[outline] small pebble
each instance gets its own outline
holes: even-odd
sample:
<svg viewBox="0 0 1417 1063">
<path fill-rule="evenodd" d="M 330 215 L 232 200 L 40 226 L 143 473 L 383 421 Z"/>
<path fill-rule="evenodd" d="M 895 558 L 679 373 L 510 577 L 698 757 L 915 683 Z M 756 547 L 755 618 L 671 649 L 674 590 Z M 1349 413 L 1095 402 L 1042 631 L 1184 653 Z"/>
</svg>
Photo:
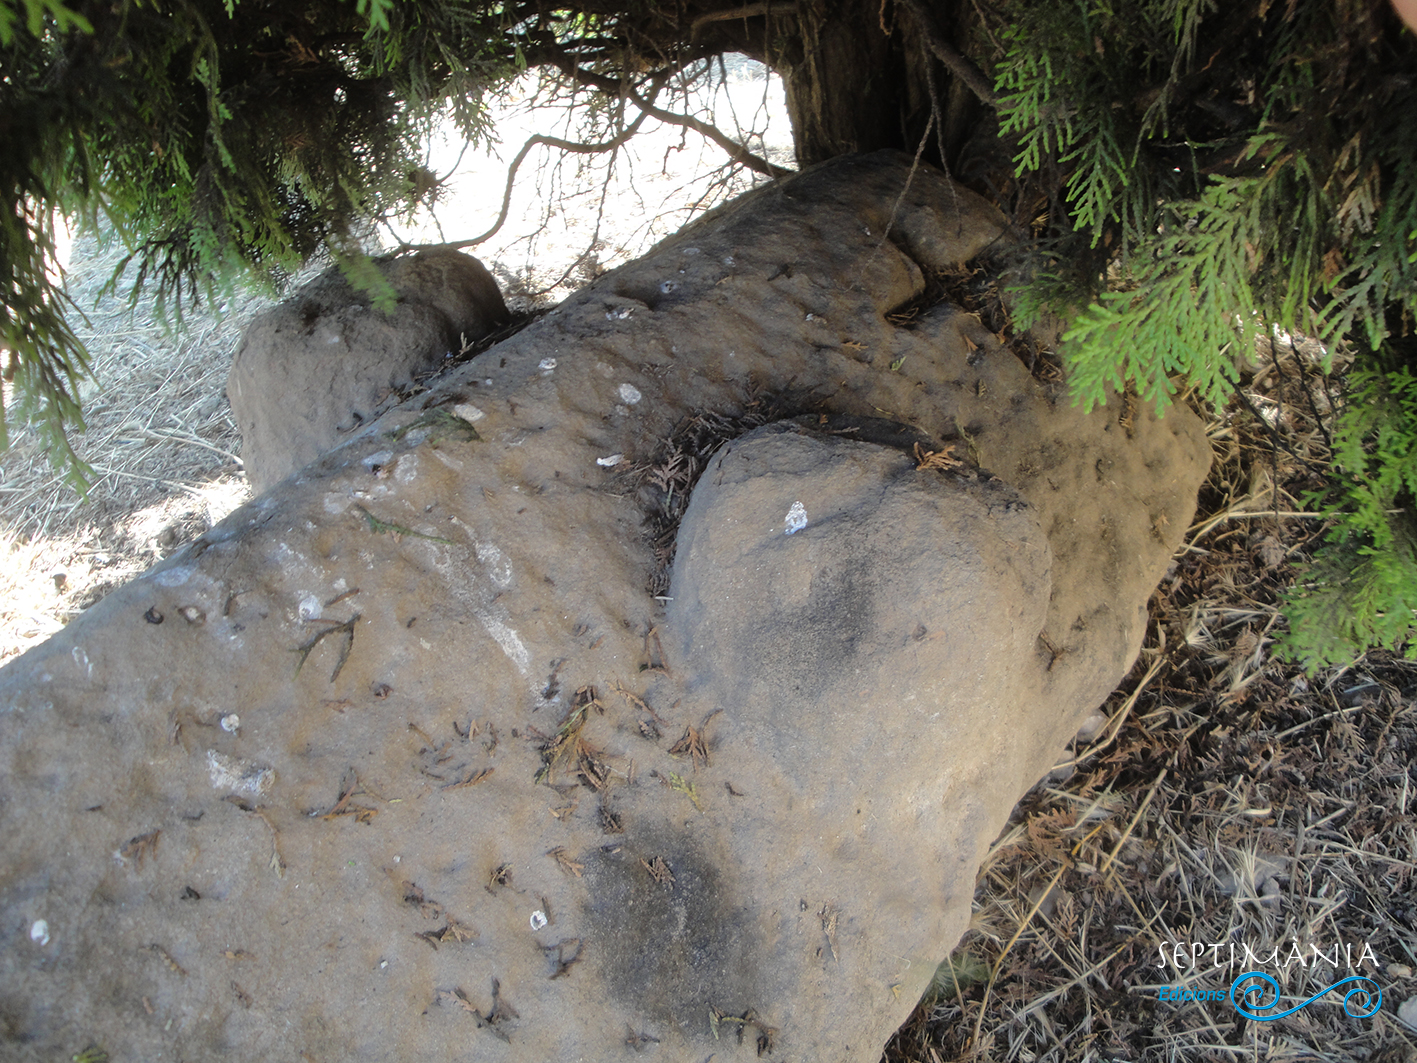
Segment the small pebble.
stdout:
<svg viewBox="0 0 1417 1063">
<path fill-rule="evenodd" d="M 50 941 L 50 937 L 49 928 L 46 920 L 40 919 L 34 922 L 30 929 L 30 939 L 41 946 L 47 945 Z"/>
<path fill-rule="evenodd" d="M 222 729 L 229 733 L 235 734 L 239 731 L 240 725 L 240 721 L 239 714 L 232 713 L 222 716 L 219 722 Z"/>
<path fill-rule="evenodd" d="M 481 419 L 485 416 L 484 411 L 474 405 L 467 403 L 454 404 L 453 410 L 456 415 L 471 423 Z"/>
<path fill-rule="evenodd" d="M 1400 1004 L 1397 1009 L 1397 1017 L 1410 1028 L 1417 1029 L 1417 997 L 1409 997 Z"/>
<path fill-rule="evenodd" d="M 795 501 L 790 508 L 785 520 L 785 534 L 790 536 L 806 527 L 809 521 L 802 501 Z"/>
<path fill-rule="evenodd" d="M 641 401 L 642 397 L 642 393 L 631 384 L 625 383 L 620 385 L 618 392 L 621 401 L 628 405 L 634 405 Z"/>
<path fill-rule="evenodd" d="M 547 917 L 543 911 L 539 910 L 534 910 L 530 917 L 530 926 L 533 931 L 538 931 L 544 928 L 548 923 Z"/>
<path fill-rule="evenodd" d="M 1075 737 L 1075 741 L 1079 744 L 1085 744 L 1090 742 L 1100 734 L 1107 722 L 1107 718 L 1099 713 L 1093 713 L 1084 720 Z"/>
<path fill-rule="evenodd" d="M 616 453 L 608 456 L 596 459 L 596 464 L 603 467 L 613 467 L 623 461 L 624 455 L 620 453 Z"/>
</svg>

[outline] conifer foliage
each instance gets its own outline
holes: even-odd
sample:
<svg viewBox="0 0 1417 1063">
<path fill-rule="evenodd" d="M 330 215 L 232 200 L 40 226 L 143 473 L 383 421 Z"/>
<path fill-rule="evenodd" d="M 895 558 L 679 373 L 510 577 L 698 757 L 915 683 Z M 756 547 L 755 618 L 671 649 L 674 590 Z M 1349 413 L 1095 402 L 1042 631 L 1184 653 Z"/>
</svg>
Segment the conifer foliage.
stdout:
<svg viewBox="0 0 1417 1063">
<path fill-rule="evenodd" d="M 746 30 L 704 2 L 668 9 L 634 0 L 621 10 L 588 1 L 553 5 L 492 0 L 72 0 L 0 0 L 0 355 L 17 409 L 0 408 L 0 447 L 11 420 L 33 424 L 80 486 L 83 472 L 64 434 L 81 423 L 77 394 L 87 357 L 67 323 L 74 312 L 45 264 L 53 252 L 55 210 L 69 217 L 102 215 L 132 251 L 124 285 L 156 285 L 159 308 L 179 311 L 185 300 L 211 295 L 235 279 L 274 282 L 319 250 L 330 253 L 357 287 L 392 298 L 361 249 L 358 235 L 373 219 L 405 209 L 437 183 L 420 163 L 434 121 L 449 116 L 470 143 L 487 143 L 493 135 L 483 103 L 529 65 L 551 70 L 582 91 L 666 121 L 678 117 L 655 106 L 661 87 L 691 64 L 734 46 L 747 49 Z M 769 173 L 773 169 L 742 148 L 734 156 Z"/>
<path fill-rule="evenodd" d="M 510 64 L 479 45 L 489 37 L 477 14 L 457 4 L 402 5 L 395 33 L 393 0 L 311 0 L 293 4 L 262 0 L 79 3 L 67 9 L 54 0 L 0 0 L 0 303 L 0 347 L 10 351 L 3 369 L 19 407 L 0 420 L 26 419 L 40 429 L 75 478 L 81 474 L 64 429 L 81 423 L 76 396 L 87 359 L 68 322 L 74 311 L 46 263 L 53 255 L 54 212 L 91 217 L 100 212 L 133 251 L 128 283 L 156 285 L 160 303 L 179 311 L 183 301 L 212 295 L 237 277 L 273 281 L 321 248 L 330 251 L 356 282 L 376 289 L 378 276 L 358 249 L 357 225 L 408 200 L 416 184 L 424 136 L 446 99 L 462 132 L 471 140 L 486 139 L 483 96 L 513 72 Z"/>
<path fill-rule="evenodd" d="M 1332 489 L 1315 498 L 1333 521 L 1326 549 L 1289 597 L 1287 650 L 1312 664 L 1339 662 L 1374 645 L 1412 650 L 1417 599 L 1417 398 L 1412 333 L 1417 313 L 1417 47 L 1388 4 L 1353 0 L 1223 3 L 1212 0 L 1011 3 L 1007 51 L 997 66 L 1002 130 L 1017 141 L 1017 172 L 1050 198 L 1033 282 L 1019 293 L 1026 313 L 1049 308 L 1067 318 L 1066 351 L 1074 394 L 1087 406 L 1104 400 L 1107 389 L 1131 385 L 1160 407 L 1180 388 L 1194 388 L 1217 409 L 1229 397 L 1259 338 L 1280 329 L 1348 347 L 1354 356 L 1347 405 L 1333 427 Z"/>
</svg>

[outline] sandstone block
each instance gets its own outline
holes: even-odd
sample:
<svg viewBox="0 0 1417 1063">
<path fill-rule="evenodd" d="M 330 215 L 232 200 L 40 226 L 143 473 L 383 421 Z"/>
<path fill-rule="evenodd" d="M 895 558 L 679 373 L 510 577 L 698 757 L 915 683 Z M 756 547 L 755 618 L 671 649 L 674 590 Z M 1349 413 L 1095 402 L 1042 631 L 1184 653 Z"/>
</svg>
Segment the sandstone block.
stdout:
<svg viewBox="0 0 1417 1063">
<path fill-rule="evenodd" d="M 833 162 L 743 197 L 582 291 L 527 329 L 441 377 L 0 672 L 0 1054 L 23 1060 L 64 1058 L 97 1043 L 115 1058 L 586 1061 L 651 1058 L 873 1062 L 967 925 L 977 863 L 1017 801 L 1131 666 L 1145 631 L 1145 605 L 1189 522 L 1210 451 L 1193 415 L 1113 405 L 1085 416 L 972 317 L 946 302 L 886 316 L 924 291 L 923 273 L 965 262 L 1003 231 L 989 207 L 928 170 L 913 175 L 910 239 L 883 230 L 912 160 L 889 153 Z M 689 489 L 667 592 L 661 587 L 667 550 L 644 529 L 648 513 L 676 512 Z M 895 441 L 918 440 L 941 459 L 924 470 Z M 759 428 L 768 394 L 786 422 Z"/>
<path fill-rule="evenodd" d="M 337 268 L 330 269 L 289 299 L 252 321 L 236 353 L 228 380 L 228 396 L 243 440 L 242 457 L 254 491 L 265 490 L 348 438 L 355 429 L 373 421 L 390 396 L 438 367 L 466 341 L 478 340 L 507 321 L 507 312 L 494 278 L 476 258 L 454 251 L 427 251 L 386 261 L 379 267 L 400 298 L 391 316 L 371 307 L 368 296 L 354 291 Z"/>
</svg>

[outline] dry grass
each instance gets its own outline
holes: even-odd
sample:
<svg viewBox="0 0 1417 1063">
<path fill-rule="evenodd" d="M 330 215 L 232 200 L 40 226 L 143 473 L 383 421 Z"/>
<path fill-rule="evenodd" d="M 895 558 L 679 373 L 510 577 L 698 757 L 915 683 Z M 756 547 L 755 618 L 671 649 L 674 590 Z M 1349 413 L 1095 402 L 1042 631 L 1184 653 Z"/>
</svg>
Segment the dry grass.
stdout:
<svg viewBox="0 0 1417 1063">
<path fill-rule="evenodd" d="M 130 309 L 125 299 L 98 297 L 121 253 L 100 247 L 91 236 L 76 239 L 67 288 L 89 319 L 76 330 L 90 352 L 95 380 L 83 388 L 87 429 L 72 436 L 76 451 L 94 470 L 86 502 L 56 475 L 33 436 L 20 430 L 0 459 L 0 664 L 43 640 L 104 595 L 205 530 L 245 500 L 248 492 L 237 456 L 240 441 L 223 391 L 230 360 L 244 327 L 265 302 L 250 297 L 226 308 L 223 314 L 194 313 L 183 330 L 170 331 L 157 319 L 150 299 Z"/>
<path fill-rule="evenodd" d="M 1417 865 L 1417 791 L 1410 773 L 1417 747 L 1417 666 L 1380 653 L 1312 677 L 1272 656 L 1273 641 L 1283 628 L 1276 598 L 1322 528 L 1297 501 L 1314 485 L 1327 455 L 1320 422 L 1330 413 L 1328 392 L 1302 354 L 1279 344 L 1234 411 L 1209 425 L 1217 459 L 1197 518 L 1169 576 L 1152 600 L 1148 648 L 1070 756 L 1023 799 L 980 873 L 971 930 L 932 992 L 887 1049 L 888 1063 L 939 1063 L 946 1060 L 1259 1060 L 1408 1061 L 1417 1059 L 1417 1034 L 1396 1017 L 1398 1006 L 1417 993 L 1417 910 L 1411 888 Z M 1234 979 L 1259 969 L 1280 981 L 1286 1010 L 1353 973 L 1373 978 L 1383 990 L 1382 1011 L 1368 1019 L 1345 1015 L 1341 990 L 1277 1022 L 1245 1019 L 1227 1000 L 1177 1003 L 1159 999 L 1163 986 L 1228 992 Z M 1377 961 L 1347 969 L 1348 946 L 1356 962 L 1366 944 Z M 1314 960 L 1314 948 L 1329 956 L 1337 943 L 1340 964 Z M 1191 942 L 1208 946 L 1194 966 Z M 1177 966 L 1174 944 L 1187 946 Z"/>
</svg>

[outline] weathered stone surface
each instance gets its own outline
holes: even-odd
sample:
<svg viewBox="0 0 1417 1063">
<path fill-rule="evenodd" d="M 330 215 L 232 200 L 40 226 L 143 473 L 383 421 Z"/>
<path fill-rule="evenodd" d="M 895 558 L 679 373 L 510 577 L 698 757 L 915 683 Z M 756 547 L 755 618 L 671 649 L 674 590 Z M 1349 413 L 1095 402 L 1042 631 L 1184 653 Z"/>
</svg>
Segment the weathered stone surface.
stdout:
<svg viewBox="0 0 1417 1063">
<path fill-rule="evenodd" d="M 910 160 L 887 154 L 838 161 L 743 198 L 581 292 L 545 319 L 445 377 L 0 672 L 0 1045 L 17 1059 L 51 1059 L 95 1043 L 128 1058 L 231 1058 L 574 1060 L 754 1058 L 760 1042 L 773 1060 L 873 1060 L 967 923 L 975 864 L 1020 795 L 1131 664 L 1144 632 L 1144 605 L 1189 520 L 1209 453 L 1194 417 L 1110 408 L 1085 417 L 958 309 L 936 305 L 899 328 L 883 315 L 922 289 L 922 271 L 970 258 L 1000 229 L 985 204 L 932 173 L 915 175 L 911 239 L 881 239 Z M 738 414 L 764 390 L 846 418 L 886 417 L 953 445 L 967 468 L 918 472 L 895 450 L 781 425 L 741 439 L 713 458 L 683 522 L 669 603 L 647 593 L 657 561 L 639 526 L 649 478 L 632 475 L 687 413 Z M 796 501 L 807 524 L 786 535 Z"/>
<path fill-rule="evenodd" d="M 243 441 L 243 462 L 254 491 L 263 491 L 349 437 L 350 432 L 371 421 L 390 394 L 437 367 L 465 341 L 481 339 L 509 318 L 496 282 L 478 259 L 455 251 L 434 250 L 388 260 L 379 266 L 400 299 L 390 316 L 372 307 L 368 296 L 354 291 L 337 268 L 330 269 L 286 301 L 253 321 L 236 353 L 228 380 L 228 395 Z"/>
</svg>

